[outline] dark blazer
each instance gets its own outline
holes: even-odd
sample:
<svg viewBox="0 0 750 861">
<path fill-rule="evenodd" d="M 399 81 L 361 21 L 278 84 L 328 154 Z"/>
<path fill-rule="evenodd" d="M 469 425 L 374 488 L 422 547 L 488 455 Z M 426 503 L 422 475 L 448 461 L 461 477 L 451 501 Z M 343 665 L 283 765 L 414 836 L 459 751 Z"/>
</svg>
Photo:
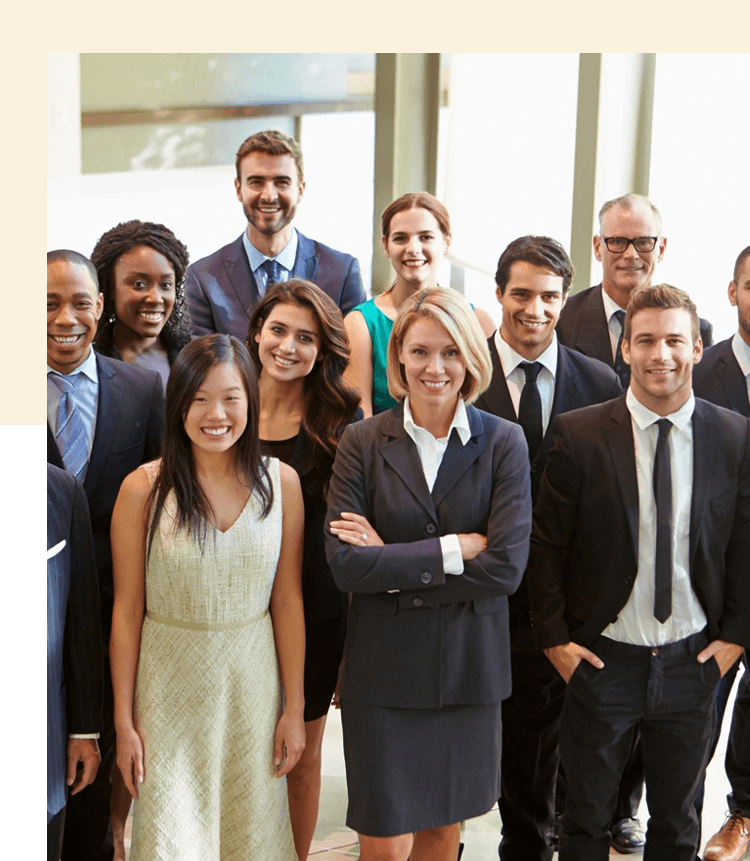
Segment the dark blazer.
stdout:
<svg viewBox="0 0 750 861">
<path fill-rule="evenodd" d="M 244 249 L 242 234 L 238 239 L 190 265 L 186 277 L 186 290 L 194 335 L 218 332 L 234 335 L 244 342 L 247 336 L 249 318 L 259 299 L 257 287 Z M 298 248 L 291 276 L 312 281 L 334 300 L 344 314 L 365 300 L 358 259 L 306 237 L 298 231 Z"/>
<path fill-rule="evenodd" d="M 702 359 L 693 370 L 693 388 L 696 396 L 703 398 L 715 404 L 735 411 L 746 417 L 750 417 L 750 403 L 746 381 L 732 349 L 732 337 L 717 344 L 704 352 Z"/>
<path fill-rule="evenodd" d="M 554 439 L 534 513 L 531 555 L 527 572 L 534 627 L 539 647 L 546 648 L 573 640 L 588 647 L 617 616 L 631 593 L 637 572 L 638 494 L 631 417 L 623 396 L 617 400 L 557 416 L 553 427 Z M 694 460 L 689 552 L 691 584 L 708 620 L 708 635 L 750 647 L 750 578 L 747 573 L 750 556 L 750 420 L 697 398 L 692 421 Z"/>
<path fill-rule="evenodd" d="M 614 368 L 614 364 L 608 326 L 602 301 L 602 285 L 600 284 L 570 296 L 562 310 L 556 329 L 557 336 L 562 344 L 585 355 L 599 360 Z M 712 326 L 707 320 L 700 318 L 700 332 L 704 348 L 712 344 Z"/>
<path fill-rule="evenodd" d="M 80 483 L 69 473 L 47 464 L 47 543 L 48 555 L 47 566 L 47 823 L 66 805 L 67 733 L 96 733 L 102 729 L 102 698 L 103 694 L 102 651 L 99 593 L 89 513 L 85 493 Z"/>
<path fill-rule="evenodd" d="M 110 527 L 112 513 L 122 480 L 140 465 L 160 456 L 161 436 L 164 420 L 164 399 L 161 379 L 157 373 L 96 354 L 99 385 L 97 416 L 92 450 L 83 484 L 88 499 L 100 586 L 103 635 L 107 643 L 111 626 L 113 593 Z M 48 424 L 48 462 L 64 468 L 52 431 Z"/>
<path fill-rule="evenodd" d="M 326 546 L 333 577 L 341 590 L 352 593 L 341 697 L 376 706 L 404 708 L 438 708 L 445 705 L 496 702 L 510 695 L 510 676 L 507 596 L 517 589 L 527 560 L 530 519 L 530 489 L 528 453 L 521 427 L 467 406 L 471 435 L 465 447 L 453 431 L 431 494 L 428 490 L 416 446 L 403 428 L 403 403 L 392 409 L 346 428 L 333 466 L 326 526 Z M 443 534 L 478 532 L 487 536 L 488 549 L 466 563 L 462 576 L 445 575 L 439 537 Z M 331 535 L 328 525 L 344 511 L 364 514 L 386 545 L 354 547 Z"/>
</svg>

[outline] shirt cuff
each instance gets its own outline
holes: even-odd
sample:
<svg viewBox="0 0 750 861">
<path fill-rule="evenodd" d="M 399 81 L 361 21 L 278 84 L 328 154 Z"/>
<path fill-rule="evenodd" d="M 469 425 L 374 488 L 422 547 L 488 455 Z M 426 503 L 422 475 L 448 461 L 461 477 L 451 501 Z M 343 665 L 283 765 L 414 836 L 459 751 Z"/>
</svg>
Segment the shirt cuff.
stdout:
<svg viewBox="0 0 750 861">
<path fill-rule="evenodd" d="M 452 534 L 440 537 L 441 548 L 443 559 L 443 565 L 445 574 L 456 575 L 461 575 L 464 571 L 464 567 L 460 543 L 457 534 Z"/>
<path fill-rule="evenodd" d="M 68 734 L 68 739 L 99 739 L 100 735 L 97 731 L 97 733 L 72 733 Z"/>
</svg>

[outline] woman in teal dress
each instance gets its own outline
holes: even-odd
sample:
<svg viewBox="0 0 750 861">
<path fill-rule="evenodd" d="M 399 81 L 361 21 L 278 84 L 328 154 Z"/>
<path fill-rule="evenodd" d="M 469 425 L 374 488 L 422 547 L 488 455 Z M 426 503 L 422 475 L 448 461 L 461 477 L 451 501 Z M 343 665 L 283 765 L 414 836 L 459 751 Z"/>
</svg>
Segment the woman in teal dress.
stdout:
<svg viewBox="0 0 750 861">
<path fill-rule="evenodd" d="M 395 406 L 396 401 L 389 395 L 386 378 L 386 349 L 393 324 L 404 302 L 414 293 L 423 288 L 437 286 L 438 270 L 451 241 L 450 218 L 445 206 L 429 193 L 419 192 L 405 194 L 391 203 L 382 214 L 382 241 L 384 250 L 396 273 L 396 279 L 387 291 L 356 307 L 344 318 L 351 347 L 351 362 L 345 379 L 361 393 L 361 406 L 366 418 Z M 492 318 L 482 309 L 474 309 L 485 336 L 489 337 L 496 328 Z"/>
</svg>

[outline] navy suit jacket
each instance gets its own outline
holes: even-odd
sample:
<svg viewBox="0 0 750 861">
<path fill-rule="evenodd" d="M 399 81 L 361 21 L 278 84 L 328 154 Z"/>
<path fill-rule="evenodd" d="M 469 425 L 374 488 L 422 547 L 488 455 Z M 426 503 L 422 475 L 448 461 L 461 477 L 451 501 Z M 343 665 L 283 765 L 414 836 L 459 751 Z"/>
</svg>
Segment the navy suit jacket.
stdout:
<svg viewBox="0 0 750 861">
<path fill-rule="evenodd" d="M 326 544 L 329 564 L 338 587 L 352 594 L 341 694 L 345 698 L 369 705 L 402 708 L 439 708 L 445 705 L 498 702 L 510 694 L 510 663 L 507 596 L 517 589 L 527 561 L 531 509 L 528 452 L 521 427 L 467 406 L 471 436 L 464 447 L 453 430 L 431 493 L 427 486 L 416 446 L 403 427 L 403 403 L 390 410 L 349 426 L 342 437 L 333 466 L 326 526 Z M 473 532 L 487 535 L 487 549 L 465 564 L 462 576 L 445 574 L 439 537 L 443 535 Z M 343 510 L 363 514 L 384 542 L 383 546 L 352 546 L 331 535 L 329 525 Z"/>
<path fill-rule="evenodd" d="M 106 643 L 109 639 L 113 601 L 112 564 L 110 538 L 111 516 L 120 487 L 125 477 L 139 466 L 160 456 L 161 440 L 164 418 L 164 398 L 161 380 L 158 373 L 96 354 L 99 385 L 97 416 L 92 450 L 83 484 L 88 499 L 100 586 L 103 634 Z M 48 424 L 48 462 L 64 469 L 61 455 L 51 429 Z"/>
<path fill-rule="evenodd" d="M 47 469 L 47 823 L 66 805 L 67 733 L 96 733 L 102 729 L 102 698 L 103 694 L 102 649 L 99 592 L 88 506 L 84 490 L 79 482 L 68 473 L 48 463 Z"/>
<path fill-rule="evenodd" d="M 702 359 L 693 370 L 693 387 L 696 396 L 739 413 L 750 418 L 750 403 L 746 381 L 732 349 L 731 338 L 717 344 L 704 352 Z"/>
<path fill-rule="evenodd" d="M 186 277 L 186 290 L 194 335 L 201 335 L 216 332 L 234 335 L 244 342 L 247 337 L 249 318 L 259 299 L 258 291 L 240 235 L 238 239 L 190 265 Z M 365 300 L 358 259 L 306 237 L 298 231 L 298 248 L 291 276 L 312 281 L 336 303 L 344 314 Z"/>
<path fill-rule="evenodd" d="M 556 329 L 557 337 L 563 345 L 614 367 L 614 362 L 609 332 L 602 299 L 602 285 L 600 284 L 570 296 L 562 310 Z M 712 326 L 707 320 L 700 318 L 700 332 L 704 348 L 712 344 Z"/>
<path fill-rule="evenodd" d="M 534 513 L 534 524 L 527 577 L 535 632 L 541 649 L 572 641 L 588 647 L 623 608 L 635 583 L 638 554 L 638 493 L 631 416 L 624 397 L 557 416 L 553 429 L 554 439 Z M 697 397 L 692 420 L 694 461 L 689 544 L 690 577 L 693 589 L 707 617 L 709 639 L 720 638 L 746 647 L 750 646 L 750 578 L 747 571 L 750 554 L 750 420 Z"/>
</svg>

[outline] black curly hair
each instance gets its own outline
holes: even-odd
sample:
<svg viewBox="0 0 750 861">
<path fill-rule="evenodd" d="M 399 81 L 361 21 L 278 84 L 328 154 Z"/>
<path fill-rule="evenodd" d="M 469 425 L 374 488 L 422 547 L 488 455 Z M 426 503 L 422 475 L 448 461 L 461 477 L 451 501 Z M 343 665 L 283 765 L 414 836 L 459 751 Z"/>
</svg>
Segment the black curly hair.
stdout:
<svg viewBox="0 0 750 861">
<path fill-rule="evenodd" d="M 173 310 L 159 335 L 170 357 L 170 361 L 190 340 L 190 321 L 184 287 L 185 276 L 189 261 L 189 254 L 185 245 L 164 225 L 135 219 L 121 223 L 104 233 L 97 242 L 91 254 L 91 260 L 97 271 L 100 289 L 104 297 L 104 305 L 93 346 L 102 353 L 109 353 L 113 346 L 113 328 L 115 321 L 115 294 L 114 271 L 118 259 L 125 253 L 138 246 L 148 246 L 167 258 L 175 271 L 175 301 Z"/>
</svg>

